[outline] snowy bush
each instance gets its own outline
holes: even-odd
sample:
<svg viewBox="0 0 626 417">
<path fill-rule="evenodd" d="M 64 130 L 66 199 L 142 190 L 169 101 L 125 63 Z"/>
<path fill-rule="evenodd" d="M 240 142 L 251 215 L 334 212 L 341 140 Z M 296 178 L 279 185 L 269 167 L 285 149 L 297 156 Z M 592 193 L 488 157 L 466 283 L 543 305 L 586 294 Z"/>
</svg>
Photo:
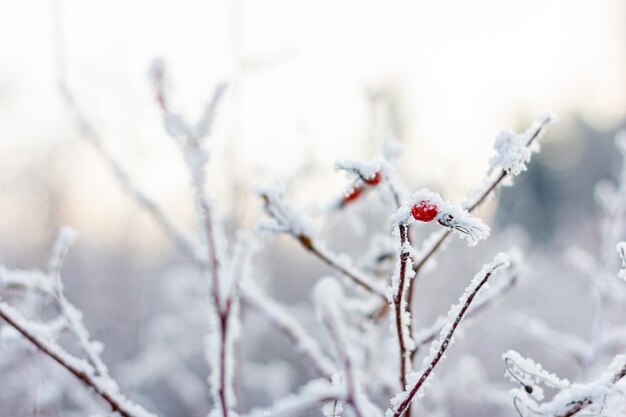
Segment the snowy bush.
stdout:
<svg viewBox="0 0 626 417">
<path fill-rule="evenodd" d="M 206 380 L 211 405 L 201 413 L 212 417 L 306 415 L 373 417 L 421 415 L 446 415 L 445 400 L 468 383 L 474 396 L 493 403 L 506 402 L 521 415 L 564 416 L 593 412 L 597 415 L 622 415 L 626 410 L 623 392 L 626 356 L 618 354 L 626 339 L 626 328 L 604 322 L 608 309 L 619 314 L 626 298 L 626 247 L 623 217 L 626 212 L 626 168 L 617 186 L 599 184 L 596 198 L 607 214 L 600 226 L 604 240 L 597 255 L 575 248 L 568 250 L 573 265 L 589 277 L 601 308 L 599 332 L 586 340 L 551 329 L 537 317 L 524 317 L 524 331 L 556 350 L 573 357 L 590 370 L 588 381 L 572 382 L 560 378 L 513 350 L 503 354 L 505 372 L 515 385 L 510 402 L 502 398 L 500 387 L 480 375 L 480 366 L 471 359 L 460 361 L 455 371 L 435 377 L 447 355 L 459 355 L 460 346 L 451 347 L 466 320 L 479 315 L 516 283 L 522 261 L 514 248 L 500 248 L 482 262 L 471 252 L 470 258 L 477 273 L 467 271 L 457 279 L 467 283 L 457 302 L 430 324 L 419 328 L 413 316 L 423 294 L 416 291 L 415 281 L 434 265 L 434 259 L 453 236 L 466 240 L 470 251 L 490 236 L 490 227 L 478 217 L 477 209 L 503 186 L 512 186 L 514 177 L 529 168 L 532 153 L 539 150 L 539 139 L 555 118 L 544 114 L 522 134 L 507 130 L 497 135 L 484 180 L 459 203 L 451 203 L 437 193 L 422 187 L 408 192 L 396 170 L 399 146 L 388 137 L 383 141 L 379 155 L 369 160 L 339 160 L 334 167 L 347 177 L 345 192 L 316 212 L 298 209 L 289 199 L 288 187 L 285 183 L 257 184 L 255 191 L 261 209 L 256 229 L 229 232 L 218 215 L 220 202 L 211 198 L 209 184 L 215 180 L 204 174 L 211 155 L 210 131 L 228 87 L 219 85 L 196 123 L 171 108 L 167 68 L 160 60 L 149 70 L 165 131 L 178 145 L 193 191 L 198 237 L 190 238 L 165 211 L 134 184 L 77 105 L 67 84 L 62 84 L 66 103 L 86 140 L 95 146 L 128 196 L 149 213 L 202 277 L 201 286 L 173 287 L 169 293 L 180 311 L 154 320 L 146 331 L 150 341 L 145 350 L 118 370 L 119 384 L 102 359 L 103 345 L 92 338 L 81 313 L 66 294 L 62 276 L 63 261 L 77 234 L 68 228 L 60 231 L 47 268 L 40 270 L 18 270 L 0 267 L 0 317 L 4 320 L 1 342 L 12 350 L 0 356 L 0 369 L 19 373 L 9 365 L 19 362 L 19 354 L 33 347 L 83 383 L 101 403 L 101 414 L 134 417 L 165 415 L 149 397 L 133 394 L 164 379 L 191 410 L 202 408 L 204 391 L 185 349 L 169 350 L 160 343 L 183 325 L 199 329 L 205 334 L 204 354 L 209 370 Z M 311 302 L 305 307 L 284 304 L 267 295 L 256 256 L 261 246 L 281 234 L 333 271 L 311 287 Z M 386 208 L 377 214 L 386 221 L 388 234 L 372 238 L 370 251 L 359 261 L 335 250 L 315 225 L 320 215 L 334 215 L 370 201 L 378 196 Z M 244 354 L 256 346 L 255 334 L 246 324 L 252 318 L 265 320 L 291 344 L 297 366 L 305 368 L 310 379 L 289 395 L 283 395 L 287 371 L 275 363 L 254 363 Z M 52 373 L 48 395 L 92 410 L 92 399 L 67 387 L 60 376 Z M 260 390 L 268 401 L 255 402 L 246 399 L 246 389 Z M 33 313 L 42 302 L 50 308 L 45 317 Z M 433 231 L 419 242 L 428 222 Z M 435 401 L 427 406 L 419 400 L 430 395 Z M 28 385 L 26 366 L 20 382 Z M 626 152 L 623 136 L 618 142 L 622 152 Z M 130 387 L 127 396 L 119 386 Z M 621 269 L 612 266 L 620 259 Z"/>
</svg>

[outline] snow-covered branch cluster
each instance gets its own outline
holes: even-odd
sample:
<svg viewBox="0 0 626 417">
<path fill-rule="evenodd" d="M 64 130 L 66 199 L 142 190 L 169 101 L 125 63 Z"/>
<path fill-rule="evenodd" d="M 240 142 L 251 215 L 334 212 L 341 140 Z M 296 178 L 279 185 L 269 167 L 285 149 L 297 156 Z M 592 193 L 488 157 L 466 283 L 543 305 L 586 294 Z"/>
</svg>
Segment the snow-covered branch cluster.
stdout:
<svg viewBox="0 0 626 417">
<path fill-rule="evenodd" d="M 626 286 L 624 282 L 626 245 L 622 239 L 626 234 L 626 226 L 623 221 L 626 205 L 626 195 L 623 191 L 626 186 L 626 148 L 623 133 L 618 133 L 615 142 L 623 157 L 623 167 L 616 186 L 603 181 L 596 185 L 596 199 L 604 216 L 599 219 L 599 234 L 601 242 L 598 253 L 592 253 L 579 247 L 568 248 L 565 259 L 577 272 L 587 278 L 592 293 L 597 293 L 594 325 L 589 338 L 567 333 L 551 327 L 540 318 L 527 315 L 520 315 L 518 322 L 526 333 L 551 350 L 556 351 L 573 362 L 587 374 L 597 374 L 600 367 L 608 366 L 592 382 L 571 383 L 546 371 L 531 359 L 524 358 L 513 350 L 503 355 L 507 373 L 511 380 L 520 386 L 511 391 L 517 411 L 522 417 L 540 415 L 567 417 L 583 413 L 600 416 L 622 415 L 626 410 L 626 402 L 623 394 L 626 371 L 626 358 L 623 353 L 626 346 L 626 332 L 623 324 L 611 322 L 613 317 L 623 317 L 624 302 L 626 298 Z M 554 392 L 550 399 L 546 399 L 542 386 L 549 388 Z"/>
<path fill-rule="evenodd" d="M 412 410 L 426 409 L 415 401 L 422 396 L 455 339 L 463 320 L 477 316 L 512 287 L 520 273 L 501 252 L 471 279 L 455 305 L 416 329 L 416 298 L 415 284 L 425 264 L 437 254 L 451 234 L 456 234 L 472 248 L 489 237 L 490 227 L 474 214 L 476 209 L 514 176 L 527 169 L 531 153 L 537 150 L 537 140 L 553 117 L 543 116 L 521 135 L 507 130 L 498 135 L 485 181 L 459 203 L 451 203 L 437 193 L 418 186 L 410 197 L 395 165 L 402 151 L 387 135 L 378 154 L 370 159 L 342 159 L 334 167 L 347 175 L 346 191 L 332 200 L 327 209 L 307 214 L 290 203 L 287 186 L 278 182 L 255 188 L 262 208 L 256 229 L 230 232 L 219 216 L 221 208 L 213 199 L 210 186 L 213 180 L 207 173 L 214 121 L 226 96 L 226 84 L 218 85 L 195 123 L 174 108 L 170 76 L 163 60 L 156 60 L 149 72 L 164 132 L 177 142 L 191 184 L 196 223 L 195 233 L 185 231 L 157 203 L 135 186 L 119 162 L 107 151 L 103 140 L 79 109 L 66 80 L 61 80 L 63 94 L 77 126 L 103 157 L 123 190 L 141 207 L 146 209 L 203 280 L 190 294 L 169 294 L 180 303 L 179 312 L 151 325 L 150 337 L 161 340 L 174 336 L 181 322 L 192 323 L 205 340 L 204 355 L 208 365 L 207 386 L 197 387 L 197 369 L 174 370 L 176 365 L 160 361 L 186 361 L 193 354 L 164 348 L 162 344 L 149 344 L 134 362 L 122 367 L 120 374 L 128 378 L 128 385 L 154 384 L 159 367 L 171 386 L 181 382 L 181 398 L 201 408 L 205 388 L 209 405 L 203 414 L 213 417 L 303 415 L 311 410 L 328 416 L 380 417 L 385 413 L 391 417 L 410 416 Z M 158 408 L 153 414 L 124 396 L 101 358 L 103 345 L 93 341 L 78 309 L 66 298 L 60 270 L 75 233 L 65 228 L 60 234 L 46 271 L 21 271 L 0 267 L 0 292 L 21 291 L 53 300 L 58 314 L 51 320 L 29 318 L 26 309 L 0 298 L 0 316 L 5 320 L 4 338 L 25 339 L 92 389 L 113 411 L 125 417 L 166 415 Z M 286 306 L 272 298 L 263 287 L 265 269 L 254 264 L 259 242 L 259 235 L 287 235 L 328 269 L 311 287 L 312 302 Z M 248 319 L 266 322 L 290 347 L 289 366 L 306 370 L 310 380 L 291 393 L 275 390 L 263 404 L 245 401 L 250 382 L 245 379 L 247 367 L 269 368 L 276 364 L 254 363 L 247 355 L 256 348 L 253 328 L 246 327 Z M 375 214 L 385 226 L 369 253 L 357 263 L 352 256 L 333 250 L 336 242 L 319 231 L 320 215 L 353 215 L 352 206 L 365 205 L 372 198 L 381 198 L 383 211 Z M 525 405 L 540 410 L 539 383 L 561 390 L 553 399 L 562 403 L 569 394 L 567 405 L 598 403 L 598 393 L 618 382 L 621 362 L 611 366 L 612 377 L 602 376 L 593 389 L 566 383 L 541 370 L 535 363 L 510 352 L 505 359 L 513 379 L 535 393 Z M 80 357 L 62 346 L 62 335 L 70 333 L 81 350 Z M 269 376 L 254 384 L 269 393 L 274 383 Z M 620 275 L 624 275 L 624 243 L 617 246 L 623 261 Z M 498 272 L 496 284 L 488 291 L 488 281 Z M 437 230 L 424 238 L 431 221 Z M 203 309 L 190 308 L 199 299 Z M 472 252 L 472 263 L 480 256 Z"/>
<path fill-rule="evenodd" d="M 13 331 L 15 336 L 20 335 L 63 367 L 90 388 L 109 405 L 113 411 L 124 417 L 154 417 L 154 415 L 121 394 L 118 384 L 109 374 L 108 368 L 101 359 L 103 345 L 93 340 L 83 322 L 81 312 L 66 298 L 61 277 L 61 270 L 63 259 L 69 247 L 75 238 L 75 232 L 67 227 L 60 231 L 54 247 L 47 272 L 37 270 L 29 271 L 11 270 L 0 266 L 0 289 L 11 287 L 26 290 L 37 290 L 41 297 L 50 299 L 55 303 L 58 313 L 56 317 L 46 322 L 33 320 L 26 317 L 18 310 L 0 298 L 0 316 L 10 327 L 3 327 L 3 338 L 12 337 L 6 334 Z M 65 332 L 71 332 L 82 353 L 82 357 L 69 353 L 69 350 L 61 345 L 60 338 Z"/>
</svg>

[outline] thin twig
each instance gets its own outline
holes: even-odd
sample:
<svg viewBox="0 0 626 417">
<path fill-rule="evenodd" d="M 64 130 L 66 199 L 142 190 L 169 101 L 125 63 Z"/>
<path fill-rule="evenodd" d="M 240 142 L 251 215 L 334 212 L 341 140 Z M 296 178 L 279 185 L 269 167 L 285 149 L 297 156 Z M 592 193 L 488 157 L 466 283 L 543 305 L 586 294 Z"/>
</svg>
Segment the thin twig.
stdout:
<svg viewBox="0 0 626 417">
<path fill-rule="evenodd" d="M 466 314 L 466 319 L 469 319 L 487 308 L 493 303 L 496 298 L 513 288 L 518 279 L 517 275 L 511 275 L 504 283 L 496 288 L 492 286 L 489 291 L 489 293 L 484 293 L 479 300 L 472 304 L 472 305 Z M 433 341 L 440 333 L 445 324 L 446 318 L 445 316 L 439 316 L 432 325 L 421 330 L 416 331 L 414 335 L 414 339 L 417 351 L 422 346 Z"/>
<path fill-rule="evenodd" d="M 479 283 L 469 295 L 455 319 L 452 323 L 451 328 L 441 342 L 440 345 L 428 366 L 424 370 L 419 378 L 409 391 L 407 397 L 395 408 L 393 416 L 396 417 L 403 415 L 410 405 L 414 397 L 426 381 L 440 361 L 448 347 L 453 336 L 458 326 L 471 304 L 476 295 L 488 280 L 494 270 L 487 272 Z"/>
<path fill-rule="evenodd" d="M 592 397 L 587 397 L 573 403 L 567 410 L 562 413 L 555 416 L 556 417 L 570 417 L 575 415 L 593 403 Z M 615 374 L 612 380 L 612 383 L 615 384 L 619 381 L 626 376 L 626 365 L 624 365 L 619 372 Z"/>
<path fill-rule="evenodd" d="M 420 272 L 429 259 L 435 255 L 452 233 L 450 229 L 442 232 L 438 232 L 440 235 L 420 259 L 416 261 L 413 267 L 415 274 L 414 278 L 410 282 L 407 291 L 407 303 L 410 310 L 413 303 L 414 291 L 414 287 Z M 484 191 L 471 203 L 467 205 L 466 209 L 471 213 L 479 207 L 497 188 L 502 182 L 506 178 L 511 174 L 502 168 L 500 173 Z M 526 143 L 526 147 L 530 147 L 541 134 L 550 121 L 547 117 L 537 128 Z M 410 328 L 411 333 L 413 329 L 411 324 Z M 413 354 L 414 357 L 416 351 Z"/>
<path fill-rule="evenodd" d="M 399 268 L 398 287 L 393 299 L 393 305 L 395 313 L 395 322 L 399 348 L 400 358 L 400 383 L 403 390 L 406 386 L 407 365 L 408 354 L 405 340 L 404 339 L 404 324 L 402 319 L 403 315 L 403 297 L 405 285 L 407 265 L 410 255 L 409 250 L 405 247 L 408 243 L 408 227 L 404 224 L 399 224 L 400 249 L 399 258 Z"/>
<path fill-rule="evenodd" d="M 313 239 L 305 235 L 300 235 L 295 237 L 304 248 L 329 266 L 348 278 L 357 285 L 369 292 L 378 296 L 387 302 L 385 294 L 371 283 L 369 279 L 354 270 L 351 270 L 341 265 L 327 250 L 320 247 L 314 243 Z"/>
<path fill-rule="evenodd" d="M 27 320 L 21 316 L 18 312 L 5 303 L 0 300 L 0 317 L 4 320 L 41 351 L 59 364 L 90 388 L 106 402 L 108 403 L 113 412 L 117 412 L 123 417 L 141 417 L 154 416 L 138 405 L 132 402 L 117 391 L 112 391 L 112 389 L 117 390 L 117 387 L 113 388 L 110 384 L 104 384 L 109 378 L 100 378 L 96 376 L 94 367 L 84 362 L 77 362 L 61 347 L 56 342 L 43 339 L 32 333 L 28 329 Z"/>
</svg>

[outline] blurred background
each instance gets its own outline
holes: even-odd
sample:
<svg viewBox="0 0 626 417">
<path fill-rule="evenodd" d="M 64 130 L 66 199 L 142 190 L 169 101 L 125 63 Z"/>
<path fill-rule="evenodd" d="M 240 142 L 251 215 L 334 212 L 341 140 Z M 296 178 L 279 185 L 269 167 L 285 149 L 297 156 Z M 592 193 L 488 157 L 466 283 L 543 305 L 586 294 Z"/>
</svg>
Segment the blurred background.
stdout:
<svg viewBox="0 0 626 417">
<path fill-rule="evenodd" d="M 207 372 L 201 352 L 206 326 L 196 310 L 180 311 L 181 302 L 203 291 L 197 272 L 166 238 L 152 219 L 123 192 L 105 161 L 80 131 L 59 90 L 59 79 L 64 79 L 82 113 L 102 139 L 102 147 L 122 165 L 137 186 L 158 202 L 191 236 L 195 228 L 192 192 L 177 146 L 165 133 L 147 73 L 155 58 L 164 58 L 172 72 L 172 106 L 192 119 L 197 118 L 218 82 L 230 85 L 208 145 L 212 156 L 207 181 L 229 234 L 236 228 L 252 229 L 258 217 L 254 186 L 278 177 L 289 180 L 290 198 L 301 207 L 313 209 L 341 195 L 348 183 L 332 169 L 335 159 L 375 157 L 382 135 L 391 134 L 405 147 L 398 169 L 410 190 L 426 186 L 457 202 L 484 176 L 496 134 L 503 128 L 526 129 L 537 115 L 550 110 L 561 119 L 542 141 L 542 151 L 524 174 L 479 213 L 495 230 L 489 242 L 471 250 L 456 242 L 440 256 L 439 267 L 419 284 L 424 294 L 416 321 L 425 326 L 455 300 L 467 281 L 495 253 L 515 243 L 527 256 L 526 272 L 518 287 L 473 327 L 449 355 L 452 368 L 463 352 L 479 358 L 487 379 L 503 384 L 500 354 L 510 347 L 535 356 L 547 367 L 574 379 L 586 373 L 562 354 L 515 330 L 519 312 L 543 317 L 555 328 L 589 338 L 597 306 L 589 295 L 589 282 L 566 265 L 571 245 L 596 254 L 602 242 L 599 224 L 602 214 L 594 197 L 594 186 L 600 179 L 616 183 L 622 160 L 612 138 L 626 123 L 626 4 L 623 0 L 479 1 L 472 2 L 235 0 L 231 1 L 29 1 L 0 3 L 0 263 L 11 268 L 45 267 L 57 229 L 69 224 L 79 232 L 79 240 L 67 258 L 64 275 L 69 296 L 82 310 L 95 338 L 107 344 L 104 356 L 123 385 L 167 415 L 203 416 L 208 406 L 203 379 Z M 5 365 L 0 380 L 14 389 L 0 392 L 0 416 L 79 416 L 81 400 L 63 395 L 48 396 L 51 371 L 71 386 L 72 382 L 35 352 L 26 352 L 30 368 Z M 277 298 L 305 310 L 312 282 L 329 271 L 286 238 L 270 242 L 258 257 L 257 278 Z M 264 343 L 261 349 L 241 348 L 260 368 L 249 373 L 262 377 L 271 363 L 276 380 L 270 389 L 250 375 L 242 410 L 284 395 L 304 381 L 305 371 L 289 365 L 293 353 L 254 316 L 251 326 Z M 341 215 L 315 219 L 332 247 L 360 259 L 366 250 L 367 236 L 388 232 L 388 218 L 374 196 L 356 206 Z M 142 352 L 157 338 L 168 357 L 188 367 L 185 382 L 137 377 L 136 363 L 151 363 Z M 513 415 L 500 398 L 463 406 L 464 416 Z M 190 388 L 185 399 L 172 385 Z M 606 268 L 618 270 L 618 257 Z"/>
</svg>

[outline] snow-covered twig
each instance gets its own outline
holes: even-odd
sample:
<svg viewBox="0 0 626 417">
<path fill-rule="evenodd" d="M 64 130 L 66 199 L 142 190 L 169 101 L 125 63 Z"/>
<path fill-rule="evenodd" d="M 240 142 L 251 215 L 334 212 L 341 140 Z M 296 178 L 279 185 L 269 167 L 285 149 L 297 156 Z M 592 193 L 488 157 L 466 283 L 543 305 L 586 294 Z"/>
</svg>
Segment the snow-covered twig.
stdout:
<svg viewBox="0 0 626 417">
<path fill-rule="evenodd" d="M 37 334 L 32 322 L 25 318 L 16 310 L 0 299 L 0 317 L 36 347 L 89 387 L 109 405 L 113 411 L 124 417 L 154 417 L 154 415 L 121 394 L 116 383 L 108 377 L 102 377 L 90 364 L 71 355 L 53 340 L 44 338 Z"/>
<path fill-rule="evenodd" d="M 470 213 L 477 209 L 483 202 L 487 200 L 500 185 L 502 185 L 504 180 L 515 174 L 509 170 L 502 168 L 499 174 L 493 180 L 487 180 L 484 187 L 471 191 L 461 205 L 464 208 Z M 451 233 L 451 231 L 445 232 L 436 232 L 433 237 L 425 240 L 425 245 L 419 252 L 420 255 L 416 261 L 414 267 L 417 276 L 426 263 L 442 246 Z M 539 118 L 524 135 L 527 139 L 525 147 L 530 148 L 543 133 L 547 127 L 555 120 L 554 116 L 548 115 L 544 115 Z M 412 293 L 412 288 L 409 294 L 410 298 Z M 525 163 L 530 162 L 527 159 Z"/>
<path fill-rule="evenodd" d="M 345 401 L 353 410 L 356 417 L 374 417 L 380 415 L 380 410 L 370 401 L 363 388 L 359 378 L 355 355 L 353 348 L 348 341 L 344 313 L 341 306 L 345 303 L 345 297 L 341 288 L 333 278 L 325 277 L 320 280 L 314 290 L 316 304 L 321 317 L 333 341 L 343 368 L 346 394 Z"/>
<path fill-rule="evenodd" d="M 386 297 L 383 290 L 369 277 L 350 263 L 328 250 L 322 242 L 316 237 L 312 227 L 308 221 L 290 205 L 285 200 L 285 191 L 282 185 L 259 187 L 257 191 L 263 202 L 262 207 L 267 217 L 260 222 L 258 226 L 261 230 L 273 233 L 284 233 L 288 234 L 297 240 L 301 246 L 332 268 L 336 270 L 360 287 L 386 301 Z"/>
<path fill-rule="evenodd" d="M 511 290 L 516 283 L 518 278 L 517 273 L 513 272 L 498 280 L 497 284 L 491 285 L 476 301 L 472 303 L 465 316 L 466 320 L 486 309 L 497 299 L 505 293 Z M 440 334 L 441 330 L 445 325 L 447 321 L 446 316 L 441 315 L 436 318 L 430 326 L 418 330 L 414 332 L 413 337 L 417 349 L 421 346 L 431 342 Z"/>
<path fill-rule="evenodd" d="M 329 380 L 316 379 L 307 383 L 297 394 L 290 395 L 278 401 L 270 407 L 254 409 L 243 417 L 265 417 L 270 416 L 274 417 L 285 416 L 295 416 L 300 411 L 309 409 L 331 401 L 341 401 L 345 400 L 345 395 L 344 390 L 331 384 Z"/>
<path fill-rule="evenodd" d="M 57 81 L 60 94 L 73 121 L 81 133 L 81 137 L 93 146 L 114 175 L 118 183 L 126 193 L 130 195 L 137 204 L 152 215 L 165 233 L 180 250 L 199 263 L 204 263 L 200 253 L 196 250 L 197 246 L 164 211 L 159 205 L 133 183 L 126 171 L 114 156 L 104 147 L 102 137 L 86 115 L 78 105 L 65 73 L 65 59 L 62 49 L 63 43 L 58 32 L 56 41 L 58 73 Z M 55 23 L 59 27 L 59 22 Z"/>
<path fill-rule="evenodd" d="M 225 85 L 219 85 L 215 90 L 213 96 L 199 121 L 194 126 L 181 115 L 171 110 L 165 85 L 165 66 L 161 60 L 156 60 L 151 69 L 151 74 L 157 101 L 163 113 L 163 121 L 166 133 L 178 140 L 194 191 L 199 229 L 207 262 L 204 271 L 209 284 L 212 310 L 211 319 L 212 328 L 218 330 L 207 337 L 207 356 L 211 369 L 210 386 L 214 402 L 217 406 L 215 410 L 223 417 L 228 417 L 235 405 L 234 391 L 232 387 L 233 359 L 233 343 L 239 332 L 238 311 L 239 298 L 236 281 L 241 276 L 232 276 L 229 283 L 223 267 L 225 250 L 218 241 L 220 233 L 214 221 L 212 206 L 205 189 L 205 167 L 208 160 L 208 153 L 203 149 L 204 139 L 210 134 L 217 106 L 224 93 Z"/>
<path fill-rule="evenodd" d="M 405 377 L 410 370 L 410 353 L 415 347 L 409 328 L 411 317 L 406 305 L 404 294 L 405 289 L 408 285 L 406 281 L 412 279 L 414 275 L 412 268 L 411 255 L 413 251 L 408 238 L 408 225 L 404 222 L 399 224 L 397 228 L 399 237 L 398 256 L 397 264 L 395 273 L 391 280 L 391 284 L 388 297 L 390 302 L 393 306 L 395 327 L 397 334 L 400 358 L 400 379 L 401 387 L 405 387 L 407 382 Z"/>
<path fill-rule="evenodd" d="M 607 398 L 611 393 L 616 383 L 626 376 L 626 355 L 619 355 L 614 358 L 604 373 L 597 379 L 589 383 L 572 383 L 544 370 L 541 365 L 528 358 L 524 358 L 515 351 L 509 351 L 503 355 L 509 376 L 513 382 L 519 383 L 523 389 L 512 389 L 511 394 L 515 396 L 515 406 L 519 409 L 529 410 L 534 414 L 558 417 L 571 417 L 596 404 L 600 410 L 604 408 Z M 559 390 L 550 401 L 543 401 L 544 396 L 540 384 Z"/>
<path fill-rule="evenodd" d="M 66 298 L 60 272 L 63 261 L 69 247 L 75 239 L 75 232 L 66 227 L 59 232 L 48 267 L 48 272 L 36 271 L 26 274 L 22 271 L 16 271 L 16 277 L 11 279 L 12 271 L 2 267 L 2 275 L 6 281 L 16 283 L 22 282 L 22 287 L 28 288 L 31 284 L 56 301 L 60 314 L 58 318 L 46 325 L 26 319 L 19 311 L 0 299 L 0 317 L 41 351 L 50 357 L 91 388 L 118 413 L 124 417 L 155 417 L 153 415 L 121 394 L 118 385 L 109 374 L 108 369 L 100 357 L 102 345 L 92 340 L 90 335 L 82 320 L 82 313 Z M 60 332 L 60 328 L 68 328 L 74 333 L 80 346 L 87 356 L 87 361 L 77 358 L 66 351 L 56 340 Z"/>
<path fill-rule="evenodd" d="M 443 357 L 445 352 L 454 340 L 453 337 L 456 330 L 461 321 L 468 310 L 473 300 L 485 285 L 490 277 L 498 270 L 509 265 L 509 260 L 503 253 L 499 253 L 494 259 L 492 263 L 484 265 L 482 269 L 473 279 L 460 298 L 458 304 L 452 307 L 448 314 L 448 322 L 442 329 L 440 335 L 440 339 L 433 342 L 431 346 L 430 352 L 424 359 L 422 369 L 418 372 L 414 372 L 409 375 L 409 383 L 405 391 L 395 396 L 391 401 L 393 407 L 387 410 L 386 417 L 399 417 L 403 415 L 424 384 L 430 379 L 435 368 Z"/>
<path fill-rule="evenodd" d="M 419 274 L 429 260 L 441 249 L 448 238 L 452 234 L 451 230 L 433 232 L 429 237 L 425 239 L 421 249 L 419 250 L 413 266 L 415 274 L 415 278 L 410 281 L 407 291 L 407 304 L 412 307 L 415 290 L 413 290 Z M 507 184 L 506 180 L 511 178 L 515 174 L 507 165 L 502 167 L 499 173 L 495 177 L 488 175 L 483 181 L 483 186 L 470 191 L 460 205 L 464 209 L 469 213 L 473 212 L 497 190 L 499 186 Z M 550 114 L 546 114 L 539 117 L 523 135 L 526 140 L 522 145 L 529 149 L 532 148 L 537 152 L 536 142 L 542 135 L 550 124 L 555 122 L 556 116 Z M 526 164 L 530 162 L 530 154 L 519 163 Z M 495 164 L 489 168 L 490 174 L 495 168 Z M 498 161 L 497 155 L 492 158 L 492 161 Z"/>
<path fill-rule="evenodd" d="M 285 335 L 295 348 L 307 361 L 319 376 L 326 377 L 329 381 L 332 375 L 336 372 L 336 368 L 322 351 L 316 339 L 314 339 L 298 321 L 294 319 L 288 310 L 264 294 L 250 282 L 243 282 L 240 289 L 241 295 L 245 302 L 267 318 L 279 331 Z"/>
</svg>

